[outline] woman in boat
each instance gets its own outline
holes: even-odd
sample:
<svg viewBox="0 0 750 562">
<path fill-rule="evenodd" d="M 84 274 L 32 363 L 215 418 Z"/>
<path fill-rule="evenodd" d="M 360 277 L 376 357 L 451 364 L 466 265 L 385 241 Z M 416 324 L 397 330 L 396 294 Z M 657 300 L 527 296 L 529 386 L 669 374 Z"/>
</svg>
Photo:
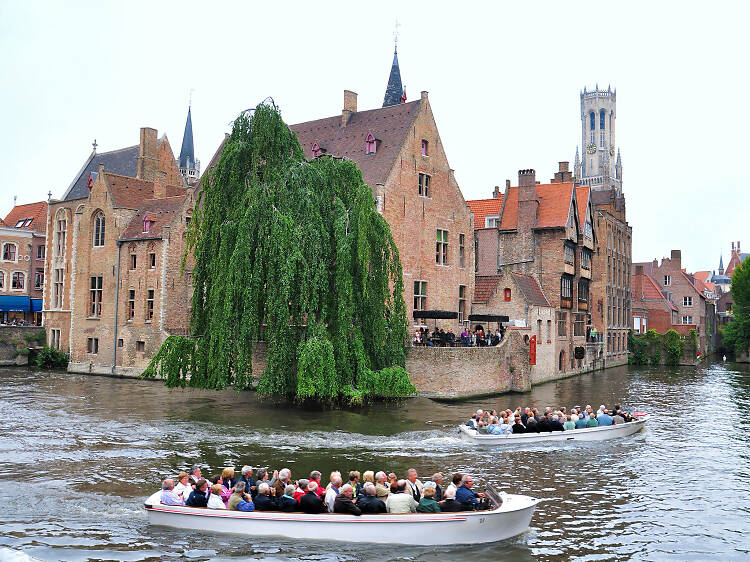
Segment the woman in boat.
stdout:
<svg viewBox="0 0 750 562">
<path fill-rule="evenodd" d="M 213 509 L 226 509 L 227 505 L 223 501 L 221 495 L 224 487 L 220 484 L 214 484 L 211 488 L 211 494 L 208 498 L 206 507 Z"/>
<path fill-rule="evenodd" d="M 422 513 L 439 513 L 441 509 L 438 503 L 434 500 L 435 492 L 435 487 L 429 484 L 434 484 L 433 482 L 429 482 L 424 485 L 423 495 L 420 499 L 416 511 Z"/>
</svg>

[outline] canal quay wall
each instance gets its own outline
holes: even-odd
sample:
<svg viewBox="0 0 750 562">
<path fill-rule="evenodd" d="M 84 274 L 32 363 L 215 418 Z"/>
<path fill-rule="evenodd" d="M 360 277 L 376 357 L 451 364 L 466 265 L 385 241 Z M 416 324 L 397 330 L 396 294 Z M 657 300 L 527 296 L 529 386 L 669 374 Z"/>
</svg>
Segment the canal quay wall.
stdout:
<svg viewBox="0 0 750 562">
<path fill-rule="evenodd" d="M 28 365 L 29 360 L 30 350 L 44 345 L 46 336 L 44 328 L 36 326 L 0 326 L 0 366 L 19 365 Z"/>
</svg>

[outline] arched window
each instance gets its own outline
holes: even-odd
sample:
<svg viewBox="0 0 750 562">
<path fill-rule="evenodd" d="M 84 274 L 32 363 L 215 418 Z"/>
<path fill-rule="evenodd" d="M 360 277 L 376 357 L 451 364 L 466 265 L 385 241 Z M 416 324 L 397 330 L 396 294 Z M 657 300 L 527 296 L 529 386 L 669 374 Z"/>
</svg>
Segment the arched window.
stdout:
<svg viewBox="0 0 750 562">
<path fill-rule="evenodd" d="M 560 371 L 564 371 L 565 365 L 565 352 L 561 351 L 559 355 L 558 366 L 558 370 Z"/>
<path fill-rule="evenodd" d="M 12 243 L 4 243 L 3 246 L 2 259 L 5 261 L 16 261 L 17 252 L 17 248 L 16 244 Z"/>
<path fill-rule="evenodd" d="M 315 141 L 314 141 L 311 148 L 311 151 L 313 155 L 313 159 L 319 157 L 321 150 L 319 144 Z"/>
<path fill-rule="evenodd" d="M 592 131 L 597 128 L 596 127 L 596 114 L 592 111 L 589 115 L 589 127 Z"/>
<path fill-rule="evenodd" d="M 603 130 L 605 129 L 606 118 L 606 114 L 604 109 L 601 109 L 599 113 L 600 119 L 600 121 L 599 128 Z"/>
<path fill-rule="evenodd" d="M 150 232 L 153 222 L 149 217 L 145 217 L 143 223 L 143 233 L 147 233 Z"/>
<path fill-rule="evenodd" d="M 54 240 L 54 254 L 57 256 L 63 256 L 65 252 L 67 223 L 66 216 L 64 209 L 60 209 L 56 214 Z"/>
<path fill-rule="evenodd" d="M 12 274 L 11 289 L 18 290 L 23 290 L 25 286 L 25 274 L 22 272 L 13 272 Z"/>
<path fill-rule="evenodd" d="M 368 131 L 365 141 L 365 154 L 376 154 L 376 140 L 372 133 Z"/>
<path fill-rule="evenodd" d="M 99 211 L 95 216 L 94 225 L 94 234 L 93 245 L 96 247 L 104 246 L 105 230 L 105 217 L 103 212 Z"/>
<path fill-rule="evenodd" d="M 5 288 L 5 273 L 4 271 L 0 271 L 0 290 L 4 290 Z"/>
</svg>

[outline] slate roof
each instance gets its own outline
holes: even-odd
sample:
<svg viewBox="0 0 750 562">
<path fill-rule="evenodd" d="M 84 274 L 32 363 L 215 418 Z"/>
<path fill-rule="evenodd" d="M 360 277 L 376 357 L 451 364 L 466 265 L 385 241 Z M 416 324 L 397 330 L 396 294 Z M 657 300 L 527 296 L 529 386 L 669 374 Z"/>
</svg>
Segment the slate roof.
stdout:
<svg viewBox="0 0 750 562">
<path fill-rule="evenodd" d="M 490 276 L 475 276 L 475 282 L 474 293 L 472 302 L 479 303 L 486 303 L 494 291 L 498 284 L 500 279 L 500 275 L 492 275 Z"/>
<path fill-rule="evenodd" d="M 403 87 L 400 74 L 400 70 L 397 55 L 397 50 L 394 48 L 394 56 L 387 86 L 384 98 L 383 107 L 391 106 L 400 104 L 403 92 Z"/>
<path fill-rule="evenodd" d="M 142 202 L 136 213 L 129 222 L 127 227 L 122 233 L 120 239 L 144 239 L 161 238 L 164 227 L 169 225 L 173 219 L 180 211 L 185 200 L 185 196 L 173 196 L 171 197 L 156 199 L 148 199 Z M 153 222 L 149 232 L 143 233 L 143 221 L 147 215 Z"/>
<path fill-rule="evenodd" d="M 46 233 L 47 205 L 47 201 L 43 201 L 20 205 L 16 205 L 9 213 L 2 222 L 6 226 L 15 228 L 18 222 L 23 219 L 32 219 L 23 226 L 17 227 L 25 230 L 34 231 L 41 233 Z"/>
<path fill-rule="evenodd" d="M 519 289 L 522 293 L 526 302 L 531 305 L 536 306 L 541 306 L 550 307 L 551 305 L 536 281 L 533 277 L 514 272 L 512 274 Z"/>
<path fill-rule="evenodd" d="M 384 184 L 418 113 L 421 105 L 421 99 L 417 101 L 353 113 L 345 127 L 341 127 L 341 115 L 334 116 L 312 121 L 291 125 L 291 129 L 296 133 L 307 158 L 313 158 L 311 147 L 315 141 L 328 155 L 348 158 L 356 163 L 362 172 L 365 183 L 372 188 L 379 184 Z M 371 131 L 377 142 L 375 154 L 365 154 L 365 137 Z"/>
<path fill-rule="evenodd" d="M 179 168 L 186 168 L 195 169 L 195 163 L 193 137 L 191 113 L 191 107 L 189 107 L 186 122 L 179 159 Z"/>
<path fill-rule="evenodd" d="M 88 197 L 89 192 L 88 183 L 89 178 L 92 173 L 96 174 L 100 163 L 104 164 L 104 167 L 107 172 L 124 176 L 135 177 L 137 174 L 137 160 L 139 153 L 139 145 L 135 145 L 130 147 L 107 152 L 99 153 L 92 152 L 82 168 L 71 184 L 63 197 L 63 200 L 68 200 Z"/>
<path fill-rule="evenodd" d="M 471 200 L 466 202 L 474 216 L 474 220 L 475 230 L 485 228 L 485 220 L 486 216 L 500 215 L 502 210 L 503 194 L 498 197 L 490 199 Z"/>
</svg>

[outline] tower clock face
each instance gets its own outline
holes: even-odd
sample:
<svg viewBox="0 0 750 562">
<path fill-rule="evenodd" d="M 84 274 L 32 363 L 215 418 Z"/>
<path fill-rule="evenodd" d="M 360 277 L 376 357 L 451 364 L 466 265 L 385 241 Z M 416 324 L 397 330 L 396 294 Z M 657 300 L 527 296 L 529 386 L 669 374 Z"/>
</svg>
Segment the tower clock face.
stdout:
<svg viewBox="0 0 750 562">
<path fill-rule="evenodd" d="M 615 152 L 615 150 L 614 146 L 610 146 L 609 151 L 610 156 L 614 156 Z"/>
<path fill-rule="evenodd" d="M 587 145 L 586 150 L 588 154 L 592 154 L 596 153 L 597 149 L 596 145 L 593 143 L 589 143 L 591 144 Z"/>
</svg>

